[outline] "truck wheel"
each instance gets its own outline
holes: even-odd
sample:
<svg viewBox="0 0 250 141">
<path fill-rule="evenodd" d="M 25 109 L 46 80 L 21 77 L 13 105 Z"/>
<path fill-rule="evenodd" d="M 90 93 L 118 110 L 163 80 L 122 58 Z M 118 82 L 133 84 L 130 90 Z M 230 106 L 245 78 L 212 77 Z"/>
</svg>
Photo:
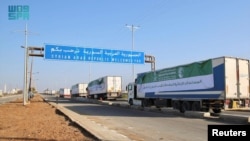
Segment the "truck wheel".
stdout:
<svg viewBox="0 0 250 141">
<path fill-rule="evenodd" d="M 142 107 L 147 107 L 148 105 L 148 100 L 147 99 L 143 99 L 142 102 Z"/>
<path fill-rule="evenodd" d="M 133 100 L 131 99 L 129 99 L 129 105 L 133 105 Z"/>
<path fill-rule="evenodd" d="M 173 104 L 173 109 L 175 109 L 179 110 L 180 108 L 180 102 L 178 101 L 174 101 Z"/>
<path fill-rule="evenodd" d="M 181 113 L 185 113 L 186 110 L 185 109 L 182 104 L 180 108 L 181 109 L 179 109 Z"/>
<path fill-rule="evenodd" d="M 214 113 L 221 113 L 221 109 L 212 109 Z"/>
<path fill-rule="evenodd" d="M 193 102 L 192 107 L 192 111 L 200 111 L 201 110 L 200 103 L 196 101 L 197 102 Z"/>
<path fill-rule="evenodd" d="M 185 113 L 183 112 L 190 110 L 190 103 L 186 101 L 184 101 L 181 106 L 180 111 L 181 113 Z"/>
<path fill-rule="evenodd" d="M 162 100 L 156 99 L 153 101 L 153 106 L 154 104 L 157 108 L 166 107 L 167 107 L 167 100 Z"/>
</svg>

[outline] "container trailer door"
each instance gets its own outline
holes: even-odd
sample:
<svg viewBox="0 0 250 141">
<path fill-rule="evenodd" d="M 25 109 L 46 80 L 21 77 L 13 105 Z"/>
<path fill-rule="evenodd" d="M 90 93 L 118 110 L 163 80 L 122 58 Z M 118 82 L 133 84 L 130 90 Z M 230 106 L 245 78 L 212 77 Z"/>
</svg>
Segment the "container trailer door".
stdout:
<svg viewBox="0 0 250 141">
<path fill-rule="evenodd" d="M 120 92 L 121 90 L 121 77 L 108 77 L 108 91 L 111 92 Z"/>
<path fill-rule="evenodd" d="M 232 99 L 237 98 L 237 69 L 236 58 L 233 58 L 225 57 L 225 98 L 228 99 Z"/>
<path fill-rule="evenodd" d="M 239 80 L 238 89 L 238 98 L 249 98 L 249 61 L 247 60 L 242 59 L 238 59 L 238 69 L 237 74 L 238 72 L 237 76 Z"/>
</svg>

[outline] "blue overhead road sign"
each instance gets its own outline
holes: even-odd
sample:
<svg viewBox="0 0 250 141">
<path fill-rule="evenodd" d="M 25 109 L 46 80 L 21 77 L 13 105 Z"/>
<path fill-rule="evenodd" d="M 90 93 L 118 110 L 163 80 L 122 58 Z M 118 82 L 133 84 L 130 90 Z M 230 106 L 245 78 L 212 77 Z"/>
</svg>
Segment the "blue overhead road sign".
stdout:
<svg viewBox="0 0 250 141">
<path fill-rule="evenodd" d="M 92 48 L 79 47 L 52 45 L 45 45 L 44 50 L 44 59 L 55 60 L 62 60 L 81 61 L 101 62 L 121 63 L 123 63 L 144 64 L 145 60 L 145 56 L 144 52 L 135 51 L 117 50 L 108 49 Z"/>
</svg>

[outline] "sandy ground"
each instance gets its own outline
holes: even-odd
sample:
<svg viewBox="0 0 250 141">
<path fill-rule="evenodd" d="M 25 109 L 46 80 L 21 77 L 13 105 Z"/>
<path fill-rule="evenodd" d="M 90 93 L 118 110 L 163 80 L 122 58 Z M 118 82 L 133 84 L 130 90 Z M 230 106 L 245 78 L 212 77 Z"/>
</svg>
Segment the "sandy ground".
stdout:
<svg viewBox="0 0 250 141">
<path fill-rule="evenodd" d="M 21 98 L 15 101 L 1 105 L 0 106 L 0 141 L 58 141 L 95 141 L 96 139 L 86 132 L 73 123 L 68 120 L 65 116 L 58 111 L 54 107 L 43 101 L 40 95 L 36 95 L 31 99 L 30 103 L 24 106 Z"/>
</svg>

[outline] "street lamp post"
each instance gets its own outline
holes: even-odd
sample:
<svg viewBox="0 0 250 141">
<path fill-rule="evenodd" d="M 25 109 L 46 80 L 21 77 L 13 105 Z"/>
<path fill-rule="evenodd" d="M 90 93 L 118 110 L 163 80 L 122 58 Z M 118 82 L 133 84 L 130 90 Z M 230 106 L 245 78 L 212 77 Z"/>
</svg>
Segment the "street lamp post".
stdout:
<svg viewBox="0 0 250 141">
<path fill-rule="evenodd" d="M 24 80 L 23 95 L 23 105 L 26 105 L 27 103 L 26 97 L 27 95 L 27 69 L 28 65 L 27 64 L 27 59 L 28 61 L 27 56 L 28 50 L 26 46 L 22 46 L 20 47 L 24 48 Z"/>
<path fill-rule="evenodd" d="M 28 99 L 27 94 L 28 90 L 27 89 L 27 85 L 28 79 L 27 79 L 28 63 L 28 54 L 27 39 L 27 31 L 28 33 L 27 29 L 27 25 L 26 23 L 25 32 L 25 46 L 21 46 L 23 49 L 24 47 L 24 81 L 23 96 L 23 105 L 26 105 L 27 103 L 27 97 Z"/>
<path fill-rule="evenodd" d="M 131 28 L 132 34 L 132 53 L 134 49 L 134 33 L 135 29 L 138 29 L 140 27 L 138 26 L 134 26 L 133 24 L 131 25 L 127 25 L 126 23 L 126 28 L 127 26 L 130 30 Z M 132 81 L 134 81 L 134 65 L 132 61 L 132 57 L 133 57 L 131 53 L 131 57 L 132 69 Z"/>
<path fill-rule="evenodd" d="M 23 96 L 23 105 L 26 105 L 28 100 L 28 86 L 27 82 L 28 84 L 28 77 L 27 79 L 28 75 L 27 77 L 28 70 L 28 66 L 29 54 L 29 49 L 27 45 L 28 38 L 27 37 L 28 35 L 27 22 L 25 28 L 24 34 L 25 32 L 25 46 L 21 46 L 23 49 L 24 47 L 24 81 Z"/>
</svg>

